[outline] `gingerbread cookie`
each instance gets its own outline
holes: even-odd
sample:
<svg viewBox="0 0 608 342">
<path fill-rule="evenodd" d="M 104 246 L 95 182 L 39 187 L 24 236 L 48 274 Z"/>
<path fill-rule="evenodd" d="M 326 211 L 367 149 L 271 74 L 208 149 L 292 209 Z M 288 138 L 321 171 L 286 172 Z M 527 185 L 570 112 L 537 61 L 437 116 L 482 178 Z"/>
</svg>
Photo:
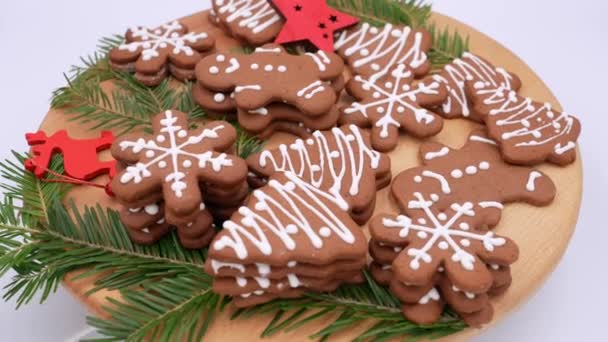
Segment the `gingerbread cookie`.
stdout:
<svg viewBox="0 0 608 342">
<path fill-rule="evenodd" d="M 214 289 L 221 294 L 236 295 L 235 302 L 238 306 L 254 305 L 277 298 L 301 296 L 306 290 L 331 291 L 344 282 L 354 282 L 362 280 L 360 273 L 366 259 L 366 239 L 359 227 L 340 207 L 340 202 L 329 193 L 319 189 L 291 173 L 276 173 L 265 187 L 254 191 L 247 203 L 224 224 L 223 229 L 212 242 L 206 266 L 215 275 Z M 359 266 L 335 273 L 325 272 L 311 275 L 311 267 L 326 271 L 335 270 L 338 264 Z M 222 273 L 222 269 L 229 269 L 232 273 Z M 275 269 L 280 273 L 274 274 Z"/>
<path fill-rule="evenodd" d="M 380 77 L 365 78 L 361 76 L 355 76 L 347 85 L 347 92 L 358 100 L 351 105 L 342 109 L 341 123 L 352 123 L 362 127 L 372 127 L 372 144 L 375 149 L 385 152 L 392 150 L 397 146 L 400 131 L 406 131 L 416 137 L 422 138 L 431 136 L 440 132 L 443 127 L 443 121 L 441 117 L 426 109 L 439 105 L 446 99 L 447 92 L 444 86 L 439 82 L 431 78 L 412 84 L 415 74 L 404 64 L 395 65 L 388 73 Z"/>
<path fill-rule="evenodd" d="M 259 110 L 272 102 L 282 102 L 295 106 L 301 111 L 309 115 L 315 116 L 327 113 L 335 104 L 337 97 L 331 86 L 326 83 L 338 79 L 342 74 L 344 64 L 337 55 L 321 51 L 304 55 L 292 55 L 287 53 L 284 48 L 278 45 L 268 44 L 261 48 L 257 48 L 253 54 L 248 55 L 229 53 L 221 53 L 206 57 L 196 66 L 196 73 L 199 83 L 209 90 L 224 93 L 234 93 L 234 99 L 238 108 L 249 111 Z"/>
<path fill-rule="evenodd" d="M 480 115 L 474 111 L 466 91 L 466 82 L 482 82 L 488 86 L 497 87 L 502 86 L 509 90 L 518 91 L 521 86 L 521 82 L 517 75 L 508 72 L 502 68 L 494 66 L 484 59 L 466 51 L 461 58 L 454 59 L 451 63 L 446 65 L 440 73 L 433 76 L 436 80 L 444 83 L 448 91 L 448 96 L 437 112 L 446 118 L 457 118 L 462 117 L 477 121 L 481 120 Z"/>
<path fill-rule="evenodd" d="M 523 165 L 535 165 L 546 161 L 558 165 L 563 166 L 574 162 L 576 158 L 576 143 L 581 131 L 581 126 L 578 119 L 566 113 L 557 110 L 548 103 L 541 103 L 522 96 L 502 85 L 497 87 L 479 81 L 467 83 L 467 91 L 474 104 L 474 109 L 481 114 L 488 129 L 489 135 L 499 143 L 504 159 L 511 163 Z"/>
<path fill-rule="evenodd" d="M 213 0 L 212 4 L 214 12 L 214 21 L 230 34 L 236 38 L 246 43 L 255 46 L 262 45 L 273 41 L 283 27 L 284 20 L 272 5 L 269 0 Z"/>
<path fill-rule="evenodd" d="M 313 133 L 313 137 L 306 140 L 298 139 L 288 144 L 282 144 L 272 150 L 267 150 L 249 157 L 247 161 L 250 169 L 257 177 L 264 179 L 268 178 L 278 172 L 291 172 L 312 185 L 329 193 L 337 200 L 342 209 L 350 208 L 351 213 L 359 213 L 370 207 L 374 200 L 377 189 L 376 180 L 390 177 L 390 160 L 387 156 L 372 149 L 369 135 L 354 125 L 334 128 L 330 131 L 317 131 Z M 368 220 L 369 216 L 357 221 L 361 224 Z"/>
<path fill-rule="evenodd" d="M 137 79 L 145 85 L 154 86 L 160 84 L 169 73 L 181 81 L 194 79 L 194 69 L 196 65 L 202 58 L 203 54 L 213 49 L 215 42 L 214 38 L 203 32 L 190 32 L 186 26 L 177 20 L 154 29 L 142 27 L 135 27 L 128 30 L 125 36 L 126 42 L 118 47 L 112 49 L 109 54 L 110 64 L 115 70 L 130 72 L 134 72 Z"/>
<path fill-rule="evenodd" d="M 334 45 L 337 53 L 345 59 L 353 74 L 367 78 L 372 76 L 377 77 L 385 74 L 393 67 L 398 64 L 404 64 L 411 70 L 414 76 L 426 75 L 431 70 L 431 64 L 427 57 L 427 52 L 431 49 L 432 41 L 430 33 L 424 30 L 416 30 L 406 26 L 395 26 L 386 23 L 383 27 L 374 27 L 367 23 L 361 25 L 342 32 Z"/>
<path fill-rule="evenodd" d="M 197 216 L 203 197 L 198 182 L 208 182 L 228 188 L 238 186 L 246 179 L 247 173 L 246 163 L 240 158 L 224 153 L 233 146 L 236 136 L 236 131 L 228 122 L 218 121 L 209 123 L 202 127 L 190 131 L 187 115 L 176 111 L 167 111 L 156 116 L 153 120 L 153 130 L 155 134 L 151 136 L 135 133 L 117 140 L 112 147 L 112 154 L 120 162 L 128 166 L 112 181 L 112 189 L 119 201 L 126 205 L 139 202 L 161 192 L 165 205 L 165 214 L 169 223 L 177 225 L 188 224 Z"/>
<path fill-rule="evenodd" d="M 403 212 L 408 214 L 419 211 L 418 208 L 410 208 L 411 201 L 418 201 L 418 193 L 433 204 L 431 209 L 436 216 L 449 209 L 453 203 L 471 202 L 475 209 L 476 215 L 468 218 L 476 226 L 495 226 L 499 221 L 504 203 L 523 202 L 542 207 L 551 203 L 556 193 L 555 185 L 547 175 L 530 167 L 522 167 L 509 164 L 503 161 L 495 142 L 489 139 L 483 131 L 473 131 L 466 144 L 457 150 L 438 143 L 424 143 L 419 151 L 423 165 L 403 172 L 394 179 L 392 187 L 392 194 Z"/>
</svg>

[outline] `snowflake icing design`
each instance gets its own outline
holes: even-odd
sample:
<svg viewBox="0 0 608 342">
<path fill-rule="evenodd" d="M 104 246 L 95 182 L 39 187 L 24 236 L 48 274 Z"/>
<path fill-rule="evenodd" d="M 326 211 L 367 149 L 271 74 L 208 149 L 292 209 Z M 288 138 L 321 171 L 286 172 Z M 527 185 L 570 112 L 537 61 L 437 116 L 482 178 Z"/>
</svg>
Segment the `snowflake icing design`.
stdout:
<svg viewBox="0 0 608 342">
<path fill-rule="evenodd" d="M 420 106 L 424 105 L 420 100 L 419 95 L 438 97 L 430 102 L 440 102 L 443 98 L 440 92 L 440 85 L 437 81 L 425 82 L 419 82 L 416 87 L 412 87 L 413 75 L 412 71 L 403 64 L 399 64 L 391 71 L 387 73 L 373 76 L 368 79 L 361 76 L 355 76 L 354 81 L 360 83 L 362 90 L 370 94 L 361 97 L 363 102 L 355 102 L 344 110 L 344 115 L 360 114 L 381 130 L 379 136 L 384 139 L 389 137 L 389 127 L 394 126 L 400 129 L 405 121 L 405 116 L 413 115 L 418 125 L 423 126 L 431 125 L 436 120 L 440 120 L 436 116 Z"/>
<path fill-rule="evenodd" d="M 455 214 L 449 219 L 445 213 L 436 214 L 431 210 L 434 201 L 424 199 L 423 195 L 418 192 L 414 194 L 417 199 L 409 202 L 410 209 L 422 209 L 427 219 L 419 219 L 417 224 L 410 218 L 404 215 L 399 215 L 396 220 L 388 219 L 383 219 L 383 225 L 388 228 L 400 228 L 399 235 L 402 239 L 409 236 L 415 230 L 417 238 L 426 242 L 422 248 L 407 248 L 405 253 L 412 258 L 409 265 L 414 270 L 420 269 L 420 261 L 432 263 L 432 256 L 429 252 L 435 245 L 442 250 L 452 249 L 453 253 L 450 259 L 454 262 L 460 263 L 463 268 L 470 271 L 474 269 L 475 257 L 470 251 L 471 241 L 480 241 L 485 249 L 489 252 L 494 251 L 496 247 L 504 246 L 507 242 L 505 238 L 499 237 L 492 232 L 486 232 L 482 234 L 470 230 L 469 226 L 464 222 L 460 222 L 458 228 L 454 227 L 464 216 L 473 217 L 475 213 L 473 209 L 474 205 L 470 202 L 452 204 L 451 208 Z"/>
<path fill-rule="evenodd" d="M 199 144 L 206 139 L 217 139 L 220 131 L 224 129 L 223 124 L 210 129 L 203 129 L 199 135 L 189 135 L 188 130 L 177 124 L 178 119 L 172 111 L 166 111 L 160 122 L 161 127 L 160 132 L 153 141 L 141 138 L 136 141 L 120 141 L 120 149 L 125 150 L 130 149 L 137 154 L 142 153 L 149 159 L 146 163 L 139 162 L 132 166 L 127 167 L 120 180 L 123 184 L 132 182 L 139 183 L 145 178 L 152 176 L 150 166 L 157 166 L 160 170 L 170 167 L 164 180 L 171 184 L 171 188 L 177 197 L 181 198 L 187 187 L 185 170 L 196 165 L 200 168 L 206 168 L 209 164 L 214 171 L 219 172 L 224 167 L 232 166 L 232 160 L 224 153 L 219 154 L 212 151 L 208 151 L 201 153 L 194 153 L 186 151 L 187 147 Z"/>
<path fill-rule="evenodd" d="M 194 56 L 194 49 L 187 44 L 193 44 L 209 37 L 207 33 L 202 32 L 198 33 L 192 32 L 185 34 L 181 33 L 184 28 L 177 20 L 155 29 L 151 29 L 143 27 L 135 27 L 130 29 L 132 36 L 136 41 L 120 45 L 119 49 L 134 52 L 141 48 L 142 50 L 142 60 L 147 61 L 160 56 L 159 50 L 172 46 L 172 53 L 176 55 L 183 53 L 188 56 Z"/>
</svg>

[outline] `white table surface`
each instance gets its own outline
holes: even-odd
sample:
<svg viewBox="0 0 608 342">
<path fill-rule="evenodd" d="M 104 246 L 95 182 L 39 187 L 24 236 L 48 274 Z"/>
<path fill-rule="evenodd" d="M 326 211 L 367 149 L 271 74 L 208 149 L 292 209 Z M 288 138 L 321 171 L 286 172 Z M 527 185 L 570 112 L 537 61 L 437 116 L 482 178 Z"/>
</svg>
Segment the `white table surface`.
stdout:
<svg viewBox="0 0 608 342">
<path fill-rule="evenodd" d="M 608 207 L 604 198 L 608 192 L 608 154 L 601 140 L 608 135 L 603 125 L 608 125 L 607 87 L 608 73 L 604 64 L 608 57 L 608 19 L 608 2 L 600 0 L 580 0 L 573 2 L 550 0 L 475 0 L 443 1 L 437 0 L 434 7 L 436 11 L 455 17 L 498 40 L 524 59 L 547 83 L 567 110 L 578 115 L 584 124 L 581 142 L 585 167 L 585 189 L 582 210 L 576 233 L 564 258 L 547 282 L 530 300 L 506 319 L 480 336 L 476 341 L 599 341 L 605 328 L 605 310 L 608 303 L 605 287 L 607 279 L 605 267 L 608 236 L 604 215 Z M 8 158 L 10 150 L 26 151 L 23 133 L 35 130 L 48 108 L 51 91 L 64 83 L 62 73 L 81 56 L 94 51 L 98 37 L 122 32 L 132 24 L 153 25 L 207 8 L 208 0 L 161 1 L 157 0 L 107 0 L 100 2 L 69 0 L 40 1 L 24 0 L 1 0 L 0 5 L 0 64 L 3 78 L 0 87 L 0 101 L 4 120 L 0 126 L 0 158 Z M 43 305 L 33 304 L 15 312 L 13 303 L 0 303 L 0 339 L 6 341 L 72 341 L 86 333 L 85 311 L 63 290 Z M 0 280 L 0 287 L 8 281 L 6 277 Z"/>
</svg>

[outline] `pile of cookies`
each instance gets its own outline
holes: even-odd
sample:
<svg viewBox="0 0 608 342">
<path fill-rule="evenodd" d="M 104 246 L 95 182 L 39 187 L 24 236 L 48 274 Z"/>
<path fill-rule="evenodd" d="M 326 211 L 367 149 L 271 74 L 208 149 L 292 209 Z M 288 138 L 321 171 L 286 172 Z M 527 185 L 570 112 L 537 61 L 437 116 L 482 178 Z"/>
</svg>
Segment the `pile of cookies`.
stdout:
<svg viewBox="0 0 608 342">
<path fill-rule="evenodd" d="M 302 137 L 314 130 L 326 130 L 335 126 L 339 117 L 339 111 L 336 103 L 344 85 L 344 64 L 341 58 L 335 54 L 321 51 L 299 55 L 288 54 L 281 45 L 268 44 L 254 50 L 253 54 L 217 53 L 204 58 L 196 67 L 197 82 L 193 90 L 193 95 L 196 102 L 212 115 L 219 116 L 236 117 L 239 123 L 248 133 L 266 138 L 276 131 L 286 131 Z"/>
<path fill-rule="evenodd" d="M 190 129 L 187 115 L 177 111 L 167 111 L 157 115 L 153 120 L 153 134 L 133 133 L 116 140 L 112 147 L 112 155 L 117 161 L 119 172 L 110 185 L 118 202 L 123 205 L 120 216 L 134 242 L 151 245 L 176 228 L 181 243 L 184 247 L 194 249 L 206 247 L 215 235 L 214 220 L 229 217 L 240 205 L 248 193 L 246 162 L 230 153 L 234 148 L 236 129 L 225 121 L 212 121 L 199 128 Z"/>
<path fill-rule="evenodd" d="M 505 292 L 512 282 L 511 266 L 520 256 L 516 242 L 495 232 L 506 203 L 522 202 L 537 206 L 550 205 L 557 192 L 551 178 L 533 167 L 546 161 L 563 167 L 575 161 L 580 125 L 577 119 L 550 106 L 519 95 L 522 82 L 517 76 L 469 52 L 432 73 L 428 55 L 432 39 L 428 31 L 387 24 L 378 28 L 365 23 L 344 30 L 335 36 L 335 51 L 294 52 L 272 42 L 286 22 L 266 0 L 214 0 L 209 20 L 226 34 L 254 50 L 212 52 L 214 37 L 190 36 L 178 44 L 166 37 L 153 44 L 148 35 L 164 35 L 169 26 L 140 35 L 140 29 L 127 32 L 127 44 L 110 54 L 113 67 L 133 72 L 146 84 L 155 84 L 165 68 L 181 79 L 194 79 L 193 98 L 213 118 L 231 118 L 249 133 L 265 139 L 279 130 L 297 135 L 292 140 L 248 157 L 246 161 L 231 154 L 236 134 L 229 122 L 211 121 L 191 130 L 186 115 L 172 110 L 154 118 L 154 135 L 132 134 L 117 141 L 112 150 L 122 170 L 111 185 L 123 207 L 121 217 L 135 242 L 152 244 L 175 228 L 182 244 L 191 249 L 210 245 L 205 270 L 214 277 L 214 291 L 234 297 L 237 306 L 252 306 L 278 298 L 298 298 L 308 291 L 332 291 L 344 283 L 362 282 L 369 250 L 372 260 L 369 270 L 375 281 L 388 287 L 401 303 L 405 318 L 424 325 L 438 321 L 447 305 L 471 326 L 479 326 L 492 319 L 493 309 L 489 299 Z M 401 172 L 393 179 L 388 152 L 397 148 L 402 133 L 424 140 L 442 131 L 445 119 L 468 119 L 486 127 L 472 133 L 460 150 L 427 141 L 420 149 L 421 165 Z M 399 214 L 375 213 L 376 192 L 389 185 Z M 217 236 L 212 222 L 225 221 Z M 167 36 L 172 39 L 188 32 L 184 28 Z M 369 222 L 369 243 L 361 227 Z M 156 67 L 145 72 L 144 61 Z"/>
<path fill-rule="evenodd" d="M 367 261 L 367 240 L 360 228 L 341 207 L 339 201 L 328 193 L 304 181 L 292 173 L 288 172 L 274 175 L 264 187 L 254 191 L 246 204 L 230 220 L 224 223 L 224 229 L 218 234 L 209 250 L 206 271 L 214 276 L 214 291 L 226 295 L 234 296 L 234 302 L 239 308 L 264 303 L 276 298 L 292 298 L 301 296 L 308 291 L 321 292 L 333 291 L 342 284 L 363 281 L 362 271 Z"/>
<path fill-rule="evenodd" d="M 492 230 L 499 222 L 504 204 L 511 202 L 524 202 L 539 206 L 551 204 L 557 190 L 550 178 L 534 168 L 512 165 L 504 162 L 496 145 L 482 130 L 471 134 L 465 146 L 458 150 L 436 143 L 424 143 L 419 151 L 424 166 L 409 169 L 396 176 L 392 184 L 391 193 L 400 209 L 401 215 L 377 215 L 370 225 L 370 253 L 374 261 L 370 267 L 371 274 L 379 283 L 387 285 L 402 302 L 404 315 L 412 321 L 423 324 L 438 321 L 446 303 L 471 326 L 478 326 L 491 320 L 493 310 L 487 298 L 504 293 L 511 284 L 510 265 L 518 259 L 518 247 L 510 239 L 496 235 Z"/>
</svg>

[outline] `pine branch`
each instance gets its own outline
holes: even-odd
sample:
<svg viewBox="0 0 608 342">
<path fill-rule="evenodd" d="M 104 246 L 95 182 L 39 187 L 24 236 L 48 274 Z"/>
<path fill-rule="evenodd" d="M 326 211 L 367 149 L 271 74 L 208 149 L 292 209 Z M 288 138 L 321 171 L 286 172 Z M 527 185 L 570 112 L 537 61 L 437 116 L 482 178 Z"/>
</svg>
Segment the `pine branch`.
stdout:
<svg viewBox="0 0 608 342">
<path fill-rule="evenodd" d="M 246 318 L 262 314 L 275 313 L 273 318 L 263 332 L 263 337 L 272 336 L 280 332 L 290 332 L 312 322 L 322 322 L 323 327 L 311 335 L 310 338 L 324 340 L 339 332 L 350 330 L 368 321 L 376 321 L 375 324 L 359 335 L 354 341 L 365 341 L 372 340 L 377 341 L 390 339 L 395 337 L 434 338 L 451 334 L 460 331 L 465 328 L 465 324 L 454 314 L 446 311 L 441 321 L 432 325 L 420 326 L 404 319 L 401 312 L 399 301 L 386 289 L 380 286 L 366 273 L 366 283 L 361 285 L 347 285 L 330 294 L 308 294 L 306 298 L 278 300 L 252 308 L 238 311 L 233 315 L 233 319 L 241 317 Z M 332 321 L 327 319 L 335 314 L 339 314 L 338 318 Z"/>
<path fill-rule="evenodd" d="M 429 57 L 435 69 L 441 68 L 447 64 L 451 63 L 454 59 L 462 57 L 465 52 L 469 50 L 469 37 L 463 38 L 457 31 L 451 32 L 447 27 L 443 30 L 438 29 L 435 23 L 427 26 L 433 40 L 433 47 L 429 53 Z"/>
<path fill-rule="evenodd" d="M 415 27 L 420 27 L 426 22 L 431 13 L 431 6 L 424 4 L 424 1 L 418 0 L 375 0 L 371 1 L 367 0 L 329 0 L 327 4 L 348 14 L 355 16 L 373 25 L 379 26 L 383 25 L 387 22 L 395 24 L 405 25 Z"/>
<path fill-rule="evenodd" d="M 99 340 L 108 341 L 142 341 L 146 340 L 157 341 L 200 341 L 215 317 L 216 311 L 224 305 L 225 300 L 211 291 L 211 284 L 212 278 L 201 273 L 197 276 L 166 278 L 154 283 L 147 283 L 140 289 L 122 291 L 123 301 L 110 300 L 111 305 L 104 308 L 111 316 L 110 320 L 88 317 L 88 323 L 98 329 L 98 333 L 105 336 Z"/>
</svg>

